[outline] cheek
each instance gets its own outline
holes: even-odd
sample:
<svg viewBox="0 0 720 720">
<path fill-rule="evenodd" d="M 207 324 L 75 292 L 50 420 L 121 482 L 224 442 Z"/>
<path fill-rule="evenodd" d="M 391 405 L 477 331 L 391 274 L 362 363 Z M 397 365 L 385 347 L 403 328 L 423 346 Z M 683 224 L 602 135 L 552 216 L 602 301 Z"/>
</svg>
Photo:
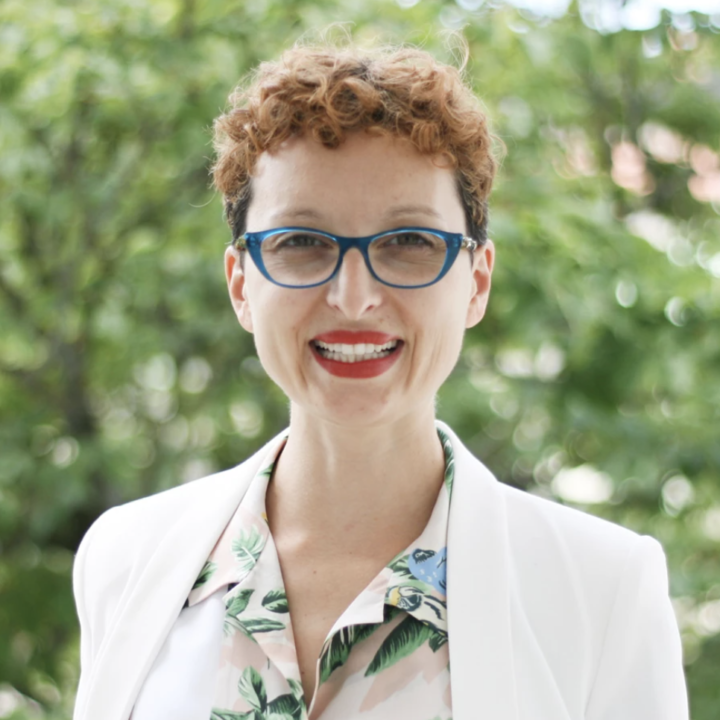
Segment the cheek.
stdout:
<svg viewBox="0 0 720 720">
<path fill-rule="evenodd" d="M 437 350 L 439 355 L 442 359 L 443 371 L 450 372 L 456 363 L 461 352 L 465 333 L 470 291 L 469 273 L 463 273 L 454 278 L 442 302 L 443 311 L 435 326 L 438 334 L 437 341 L 440 346 Z"/>
<path fill-rule="evenodd" d="M 290 347 L 290 340 L 286 338 L 277 324 L 262 324 L 256 321 L 256 331 L 254 335 L 254 342 L 258 358 L 267 376 L 288 396 L 292 394 L 292 388 L 295 383 L 293 379 L 299 360 L 297 354 Z"/>
<path fill-rule="evenodd" d="M 421 364 L 425 365 L 427 374 L 447 376 L 454 366 L 461 351 L 465 328 L 466 306 L 458 302 L 461 294 L 453 292 L 453 297 L 435 298 L 435 301 L 427 304 L 425 312 L 418 316 L 417 320 L 420 331 Z"/>
<path fill-rule="evenodd" d="M 303 331 L 307 324 L 304 320 L 308 315 L 307 300 L 301 291 L 262 286 L 260 292 L 250 293 L 250 310 L 253 319 L 255 344 L 261 364 L 275 381 L 276 376 L 288 374 L 288 367 L 297 367 L 300 355 L 306 350 L 303 340 L 307 333 Z"/>
<path fill-rule="evenodd" d="M 447 322 L 439 342 L 438 353 L 441 360 L 439 364 L 446 376 L 451 372 L 457 362 L 462 348 L 464 333 L 464 323 L 454 320 L 451 322 Z"/>
</svg>

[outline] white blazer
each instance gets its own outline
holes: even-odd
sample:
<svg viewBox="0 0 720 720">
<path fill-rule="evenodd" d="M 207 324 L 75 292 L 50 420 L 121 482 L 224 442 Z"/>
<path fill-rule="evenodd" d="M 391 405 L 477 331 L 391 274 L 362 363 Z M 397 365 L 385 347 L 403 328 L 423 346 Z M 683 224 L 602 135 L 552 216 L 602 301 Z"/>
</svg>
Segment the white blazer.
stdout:
<svg viewBox="0 0 720 720">
<path fill-rule="evenodd" d="M 659 542 L 603 520 L 502 484 L 472 455 L 446 425 L 439 423 L 451 439 L 455 456 L 455 475 L 449 521 L 447 582 L 452 704 L 454 720 L 688 720 L 688 711 L 679 632 L 669 598 L 665 557 Z M 81 630 L 81 674 L 73 720 L 128 720 L 141 686 L 209 554 L 235 510 L 263 458 L 279 436 L 239 466 L 107 511 L 90 527 L 78 550 L 74 567 L 74 589 Z"/>
</svg>

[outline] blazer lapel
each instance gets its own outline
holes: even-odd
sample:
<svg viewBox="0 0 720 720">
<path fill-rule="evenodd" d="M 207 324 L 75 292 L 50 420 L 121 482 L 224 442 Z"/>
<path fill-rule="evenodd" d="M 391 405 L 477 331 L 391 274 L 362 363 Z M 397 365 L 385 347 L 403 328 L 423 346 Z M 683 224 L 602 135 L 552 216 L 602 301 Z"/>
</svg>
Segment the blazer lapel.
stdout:
<svg viewBox="0 0 720 720">
<path fill-rule="evenodd" d="M 199 573 L 218 539 L 237 507 L 258 467 L 271 445 L 285 435 L 281 434 L 240 466 L 221 473 L 224 477 L 218 478 L 213 493 L 203 498 L 201 503 L 187 508 L 178 517 L 150 557 L 139 579 L 124 602 L 95 662 L 84 705 L 74 717 L 84 720 L 127 720 L 143 681 L 172 627 Z"/>
<path fill-rule="evenodd" d="M 510 616 L 509 547 L 504 499 L 498 482 L 488 469 L 465 448 L 451 429 L 443 423 L 438 423 L 451 439 L 455 455 L 455 470 L 448 533 L 448 624 L 453 720 L 475 720 L 486 717 L 495 720 L 518 720 L 519 715 L 515 681 Z"/>
</svg>

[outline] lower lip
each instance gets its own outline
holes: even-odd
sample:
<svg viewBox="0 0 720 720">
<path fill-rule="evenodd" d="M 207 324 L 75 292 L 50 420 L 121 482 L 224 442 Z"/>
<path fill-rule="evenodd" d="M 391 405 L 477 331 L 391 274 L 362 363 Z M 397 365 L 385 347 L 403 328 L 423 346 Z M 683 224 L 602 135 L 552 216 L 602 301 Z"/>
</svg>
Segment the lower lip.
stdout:
<svg viewBox="0 0 720 720">
<path fill-rule="evenodd" d="M 321 366 L 331 374 L 339 377 L 352 378 L 370 378 L 378 376 L 386 372 L 397 360 L 402 350 L 403 344 L 399 343 L 395 350 L 389 355 L 383 358 L 379 358 L 351 363 L 338 361 L 323 357 L 311 343 L 311 350 L 314 357 Z"/>
</svg>

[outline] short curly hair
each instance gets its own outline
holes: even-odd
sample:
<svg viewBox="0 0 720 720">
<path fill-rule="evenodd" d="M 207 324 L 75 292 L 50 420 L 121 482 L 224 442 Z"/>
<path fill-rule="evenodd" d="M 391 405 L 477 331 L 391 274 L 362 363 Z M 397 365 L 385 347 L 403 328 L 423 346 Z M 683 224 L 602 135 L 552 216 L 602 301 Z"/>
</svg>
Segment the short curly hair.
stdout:
<svg viewBox="0 0 720 720">
<path fill-rule="evenodd" d="M 349 133 L 360 131 L 407 138 L 421 154 L 447 156 L 455 169 L 459 195 L 464 209 L 468 233 L 481 243 L 487 239 L 487 201 L 497 166 L 487 120 L 478 100 L 462 79 L 461 70 L 439 62 L 425 51 L 411 48 L 379 48 L 368 52 L 355 47 L 299 46 L 285 51 L 279 60 L 260 64 L 246 87 L 240 86 L 230 95 L 230 109 L 214 121 L 214 141 L 217 157 L 212 173 L 215 186 L 223 195 L 225 215 L 235 240 L 245 232 L 247 212 L 252 195 L 252 173 L 260 153 L 274 150 L 286 140 L 295 136 L 309 135 L 330 149 L 339 146 Z"/>
</svg>

